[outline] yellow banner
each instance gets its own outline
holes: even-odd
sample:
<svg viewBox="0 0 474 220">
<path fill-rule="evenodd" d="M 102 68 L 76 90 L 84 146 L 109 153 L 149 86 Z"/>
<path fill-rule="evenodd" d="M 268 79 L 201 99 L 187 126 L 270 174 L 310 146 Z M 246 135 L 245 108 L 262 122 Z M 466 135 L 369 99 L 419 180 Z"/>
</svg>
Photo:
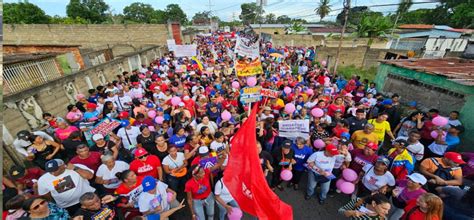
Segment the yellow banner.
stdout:
<svg viewBox="0 0 474 220">
<path fill-rule="evenodd" d="M 255 58 L 257 59 L 253 60 L 250 62 L 246 59 L 237 61 L 235 67 L 237 75 L 238 76 L 250 76 L 254 75 L 263 74 L 263 69 L 260 61 L 259 58 Z"/>
</svg>

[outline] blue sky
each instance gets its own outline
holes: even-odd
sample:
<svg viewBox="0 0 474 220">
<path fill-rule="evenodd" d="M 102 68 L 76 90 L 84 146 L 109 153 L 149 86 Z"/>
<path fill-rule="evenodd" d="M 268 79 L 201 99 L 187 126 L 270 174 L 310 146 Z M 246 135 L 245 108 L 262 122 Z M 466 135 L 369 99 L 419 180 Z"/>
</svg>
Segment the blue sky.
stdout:
<svg viewBox="0 0 474 220">
<path fill-rule="evenodd" d="M 287 15 L 293 18 L 301 17 L 309 21 L 319 21 L 318 17 L 314 14 L 313 10 L 317 7 L 319 0 L 267 0 L 267 6 L 263 7 L 266 13 L 273 13 L 278 16 L 283 15 Z M 145 0 L 140 2 L 150 4 L 156 9 L 164 9 L 169 4 L 174 3 L 179 4 L 190 19 L 196 12 L 209 10 L 209 0 Z M 240 4 L 244 3 L 257 2 L 248 0 L 211 0 L 213 13 L 221 18 L 221 20 L 228 21 L 232 20 L 234 15 L 237 20 L 240 13 Z M 66 16 L 66 6 L 70 0 L 29 0 L 29 2 L 37 5 L 50 15 L 55 15 Z M 124 7 L 138 0 L 105 0 L 115 14 L 122 13 Z M 352 0 L 352 6 L 389 4 L 393 3 L 396 4 L 400 0 Z M 374 7 L 370 10 L 387 13 L 395 11 L 398 6 L 387 6 L 383 7 Z M 416 4 L 409 9 L 414 10 L 420 8 L 434 8 L 437 3 L 430 3 L 426 4 Z M 330 0 L 333 9 L 341 9 L 343 0 Z M 324 20 L 335 20 L 336 15 L 341 11 L 336 10 L 331 12 L 329 16 Z M 18 2 L 18 0 L 4 0 L 5 3 Z M 414 2 L 427 2 L 427 0 L 414 0 Z"/>
</svg>

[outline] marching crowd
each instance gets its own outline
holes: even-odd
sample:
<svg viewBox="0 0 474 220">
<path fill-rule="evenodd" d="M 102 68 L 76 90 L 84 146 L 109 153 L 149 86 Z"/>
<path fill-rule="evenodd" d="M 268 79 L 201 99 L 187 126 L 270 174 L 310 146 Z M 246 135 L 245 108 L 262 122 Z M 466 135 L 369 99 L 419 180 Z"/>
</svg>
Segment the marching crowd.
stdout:
<svg viewBox="0 0 474 220">
<path fill-rule="evenodd" d="M 48 125 L 44 130 L 19 132 L 12 146 L 24 157 L 26 167 L 14 165 L 3 178 L 4 219 L 180 219 L 177 215 L 187 208 L 193 219 L 238 219 L 243 214 L 221 178 L 229 160 L 232 137 L 246 119 L 249 106 L 239 102 L 240 88 L 247 86 L 247 77 L 237 76 L 234 70 L 234 60 L 241 59 L 232 52 L 235 45 L 235 35 L 216 32 L 209 36 L 197 36 L 194 40 L 199 54 L 198 58 L 176 57 L 172 51 L 134 71 L 120 73 L 110 82 L 76 96 L 76 104 L 64 107 L 64 115 L 42 114 Z M 418 110 L 416 101 L 403 100 L 396 93 L 386 98 L 376 88 L 375 83 L 360 78 L 357 73 L 348 79 L 327 71 L 325 62 L 316 62 L 317 51 L 311 47 L 274 47 L 268 42 L 260 42 L 260 59 L 264 73 L 256 76 L 257 84 L 263 88 L 278 91 L 278 97 L 262 97 L 258 114 L 257 145 L 261 166 L 271 188 L 275 191 L 292 190 L 296 193 L 304 193 L 306 200 L 316 198 L 322 206 L 337 193 L 347 194 L 348 203 L 338 210 L 341 215 L 353 219 L 402 219 L 411 220 L 472 219 L 474 215 L 474 191 L 471 187 L 474 177 L 474 153 L 458 153 L 463 126 L 456 111 L 443 118 L 438 109 Z M 310 132 L 295 138 L 279 137 L 279 122 L 287 120 L 309 120 Z M 87 132 L 92 128 L 105 121 L 118 123 L 107 134 Z M 306 189 L 300 189 L 301 181 L 307 181 Z M 278 60 L 275 53 L 284 58 Z"/>
</svg>

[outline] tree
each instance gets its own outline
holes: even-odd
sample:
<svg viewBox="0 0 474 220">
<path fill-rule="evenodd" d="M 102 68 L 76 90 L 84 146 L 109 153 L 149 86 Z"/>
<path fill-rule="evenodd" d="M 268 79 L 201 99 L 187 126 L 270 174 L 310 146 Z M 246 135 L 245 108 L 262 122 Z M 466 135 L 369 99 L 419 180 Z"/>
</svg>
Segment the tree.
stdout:
<svg viewBox="0 0 474 220">
<path fill-rule="evenodd" d="M 104 22 L 107 18 L 106 12 L 110 7 L 102 0 L 70 0 L 69 4 L 67 5 L 66 10 L 67 16 L 71 18 L 75 18 L 79 17 L 87 20 L 91 23 L 100 23 Z"/>
<path fill-rule="evenodd" d="M 280 24 L 287 24 L 291 23 L 292 19 L 286 15 L 284 15 L 277 17 L 277 18 L 276 22 Z"/>
<path fill-rule="evenodd" d="M 152 21 L 155 11 L 153 7 L 149 4 L 139 3 L 138 1 L 127 6 L 123 9 L 124 19 L 127 20 L 136 22 L 141 23 L 152 23 Z"/>
<path fill-rule="evenodd" d="M 450 23 L 453 27 L 466 28 L 474 28 L 474 3 L 461 3 L 453 8 Z"/>
<path fill-rule="evenodd" d="M 262 16 L 261 16 L 264 12 L 264 11 L 261 6 L 258 6 L 255 2 L 253 3 L 247 3 L 241 4 L 241 13 L 239 17 L 242 20 L 243 24 L 248 24 L 260 22 L 261 24 Z"/>
<path fill-rule="evenodd" d="M 43 10 L 36 5 L 28 2 L 19 2 L 17 3 L 6 3 L 3 5 L 4 13 L 4 22 L 8 24 L 45 24 L 49 23 L 49 16 L 47 16 Z"/>
<path fill-rule="evenodd" d="M 320 20 L 321 20 L 329 14 L 331 10 L 329 3 L 329 0 L 320 0 L 320 2 L 318 8 L 315 9 L 316 14 L 320 16 Z"/>
<path fill-rule="evenodd" d="M 405 15 L 399 19 L 398 23 L 401 24 L 430 24 L 430 18 L 432 11 L 432 9 L 419 9 L 411 11 L 405 13 Z"/>
<path fill-rule="evenodd" d="M 399 6 L 396 13 L 396 17 L 392 30 L 391 34 L 392 36 L 395 29 L 398 22 L 398 21 L 402 15 L 408 12 L 409 8 L 413 5 L 413 1 L 411 0 L 400 0 Z"/>
<path fill-rule="evenodd" d="M 301 22 L 295 22 L 287 29 L 287 33 L 290 34 L 299 34 L 297 33 L 301 32 L 307 31 L 307 28 L 303 26 Z"/>
<path fill-rule="evenodd" d="M 356 25 L 359 24 L 363 16 L 367 15 L 368 14 L 376 14 L 381 16 L 384 15 L 380 12 L 374 12 L 370 10 L 367 6 L 355 6 L 357 7 L 350 8 L 348 18 L 348 24 L 352 25 Z M 345 15 L 343 10 L 342 12 L 337 15 L 336 20 L 339 24 L 343 25 L 344 23 L 344 17 Z"/>
<path fill-rule="evenodd" d="M 370 38 L 372 39 L 386 36 L 388 32 L 393 26 L 392 22 L 391 22 L 389 17 L 386 17 L 374 14 L 365 14 L 362 18 L 360 23 L 356 25 L 356 31 L 357 37 L 366 38 Z M 371 40 L 370 42 L 369 40 L 369 46 L 370 44 Z"/>
<path fill-rule="evenodd" d="M 204 23 L 208 24 L 211 18 L 210 19 L 211 13 L 211 11 L 202 11 L 204 12 L 199 12 L 195 14 L 192 18 L 193 23 Z"/>
<path fill-rule="evenodd" d="M 50 23 L 53 24 L 87 24 L 90 23 L 86 20 L 82 18 L 78 17 L 74 18 L 66 17 L 62 17 L 55 15 L 55 16 L 50 18 Z"/>
<path fill-rule="evenodd" d="M 270 13 L 266 15 L 265 18 L 265 23 L 270 24 L 275 24 L 276 22 L 276 15 L 272 13 Z"/>
<path fill-rule="evenodd" d="M 187 16 L 178 4 L 169 4 L 164 11 L 164 14 L 165 22 L 170 21 L 176 21 L 182 23 L 180 24 L 184 24 L 188 21 Z"/>
</svg>

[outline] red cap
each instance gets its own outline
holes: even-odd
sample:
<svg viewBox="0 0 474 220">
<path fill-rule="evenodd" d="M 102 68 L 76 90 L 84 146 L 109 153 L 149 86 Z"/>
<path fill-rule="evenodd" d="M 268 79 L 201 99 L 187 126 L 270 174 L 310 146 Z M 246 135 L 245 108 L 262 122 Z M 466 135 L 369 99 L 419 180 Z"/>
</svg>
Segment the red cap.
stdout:
<svg viewBox="0 0 474 220">
<path fill-rule="evenodd" d="M 138 148 L 134 153 L 135 157 L 140 157 L 145 155 L 149 153 L 143 148 Z"/>
<path fill-rule="evenodd" d="M 378 149 L 378 145 L 373 142 L 369 142 L 365 145 L 367 146 L 373 150 L 377 150 Z"/>
<path fill-rule="evenodd" d="M 93 103 L 88 103 L 86 106 L 86 108 L 91 109 L 96 109 L 97 107 L 97 105 Z"/>
<path fill-rule="evenodd" d="M 325 148 L 327 152 L 328 152 L 332 155 L 334 156 L 339 154 L 339 152 L 336 146 L 332 144 L 328 144 Z"/>
<path fill-rule="evenodd" d="M 119 115 L 120 120 L 121 119 L 125 119 L 129 117 L 129 113 L 124 111 L 125 112 L 120 112 Z"/>
<path fill-rule="evenodd" d="M 137 82 L 132 82 L 132 85 L 139 85 L 141 83 Z"/>
<path fill-rule="evenodd" d="M 444 155 L 445 158 L 450 160 L 454 162 L 454 163 L 461 164 L 465 164 L 466 162 L 462 160 L 462 158 L 461 154 L 454 152 L 446 152 Z"/>
</svg>

